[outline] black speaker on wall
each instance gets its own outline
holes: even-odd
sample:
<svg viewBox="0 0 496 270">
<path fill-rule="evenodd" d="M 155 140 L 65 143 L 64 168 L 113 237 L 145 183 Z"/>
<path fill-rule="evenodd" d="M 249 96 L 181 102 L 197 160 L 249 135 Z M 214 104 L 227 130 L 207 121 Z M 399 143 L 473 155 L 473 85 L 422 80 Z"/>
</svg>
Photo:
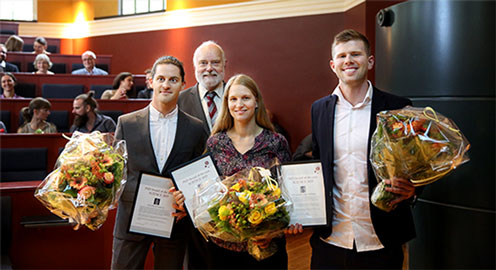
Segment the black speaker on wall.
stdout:
<svg viewBox="0 0 496 270">
<path fill-rule="evenodd" d="M 375 80 L 377 87 L 395 94 L 411 98 L 414 105 L 419 107 L 430 106 L 439 112 L 454 120 L 471 143 L 469 154 L 471 160 L 446 177 L 426 187 L 413 210 L 415 218 L 417 237 L 409 243 L 409 265 L 411 269 L 440 269 L 444 268 L 471 269 L 495 269 L 496 243 L 496 176 L 495 172 L 496 162 L 496 124 L 496 84 L 495 1 L 423 0 L 402 2 L 377 13 L 375 52 L 376 59 Z"/>
</svg>

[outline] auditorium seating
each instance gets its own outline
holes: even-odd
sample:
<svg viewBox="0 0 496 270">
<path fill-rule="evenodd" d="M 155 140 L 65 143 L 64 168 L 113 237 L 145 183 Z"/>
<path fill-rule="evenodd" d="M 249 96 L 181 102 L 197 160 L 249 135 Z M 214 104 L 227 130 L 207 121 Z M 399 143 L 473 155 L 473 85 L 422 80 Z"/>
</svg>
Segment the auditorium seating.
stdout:
<svg viewBox="0 0 496 270">
<path fill-rule="evenodd" d="M 84 93 L 84 85 L 78 84 L 43 84 L 42 87 L 42 97 L 49 99 L 50 98 L 66 98 L 73 99 L 77 96 L 83 93 Z"/>
<path fill-rule="evenodd" d="M 18 83 L 15 88 L 15 91 L 17 95 L 27 98 L 32 98 L 36 97 L 36 85 L 32 83 Z"/>
<path fill-rule="evenodd" d="M 53 65 L 52 66 L 49 70 L 55 73 L 56 74 L 65 74 L 66 72 L 66 64 L 64 63 L 54 63 L 52 62 Z M 35 71 L 37 71 L 36 70 L 33 63 L 28 63 L 28 72 L 31 73 Z"/>
<path fill-rule="evenodd" d="M 49 43 L 46 50 L 47 51 L 51 53 L 58 53 L 59 51 L 59 47 L 56 45 L 52 45 Z M 33 50 L 33 43 L 29 44 L 24 43 L 22 50 L 24 52 L 32 52 Z M 48 41 L 47 42 L 48 44 Z"/>
<path fill-rule="evenodd" d="M 124 113 L 121 111 L 114 111 L 108 110 L 104 111 L 100 110 L 99 112 L 102 114 L 103 114 L 110 117 L 117 123 L 118 117 Z"/>
<path fill-rule="evenodd" d="M 51 110 L 49 115 L 47 119 L 47 121 L 52 123 L 56 125 L 58 133 L 59 132 L 69 132 L 70 127 L 69 124 L 69 116 L 70 112 L 66 111 L 55 111 Z M 21 126 L 24 122 L 24 120 L 21 114 L 19 114 L 19 126 Z M 10 132 L 13 133 L 15 132 Z"/>
<path fill-rule="evenodd" d="M 108 89 L 112 89 L 112 85 L 91 85 L 89 89 L 95 91 L 95 98 L 100 99 L 104 91 Z"/>
<path fill-rule="evenodd" d="M 0 148 L 1 175 L 0 180 L 1 182 L 24 181 L 38 180 L 46 177 L 47 173 L 47 148 Z"/>
<path fill-rule="evenodd" d="M 31 72 L 35 70 L 32 66 L 35 59 L 36 55 L 31 53 L 9 52 L 8 55 L 8 62 L 17 64 L 20 72 Z M 82 65 L 81 55 L 74 55 L 58 54 L 54 53 L 49 55 L 51 62 L 58 65 L 65 64 L 64 73 L 71 73 L 72 71 L 73 64 L 78 64 Z M 97 66 L 102 67 L 106 67 L 107 71 L 111 71 L 111 64 L 112 56 L 108 55 L 97 55 Z M 60 67 L 56 67 L 59 72 L 55 72 L 56 74 L 63 70 L 61 65 Z"/>
<path fill-rule="evenodd" d="M 2 121 L 6 127 L 8 132 L 12 132 L 11 127 L 11 113 L 10 111 L 6 111 L 2 110 L 1 112 L 0 110 L 0 121 Z"/>
<path fill-rule="evenodd" d="M 28 106 L 31 99 L 0 99 L 0 106 L 2 110 L 0 115 L 9 132 L 15 133 L 19 127 L 20 111 L 23 107 Z M 98 100 L 99 110 L 104 111 L 109 111 L 111 117 L 118 117 L 118 115 L 138 110 L 147 106 L 150 102 L 149 100 L 137 99 L 131 99 L 129 100 Z M 55 117 L 53 122 L 57 125 L 58 130 L 67 130 L 63 127 L 71 127 L 74 117 L 72 113 L 73 99 L 49 99 L 52 106 L 51 110 L 52 114 L 48 117 L 50 122 L 51 117 Z M 67 118 L 60 116 L 58 112 L 67 112 Z"/>
<path fill-rule="evenodd" d="M 101 85 L 110 86 L 105 89 L 110 89 L 114 79 L 115 75 L 96 76 L 92 75 L 82 75 L 60 74 L 51 75 L 37 74 L 17 73 L 16 75 L 18 86 L 22 87 L 26 84 L 35 84 L 35 96 L 42 96 L 42 85 L 47 84 L 82 84 L 84 87 L 84 92 L 89 91 L 93 86 L 100 87 Z M 130 93 L 130 97 L 135 97 L 138 90 L 143 89 L 145 84 L 145 75 L 133 75 L 134 81 L 134 86 Z"/>
</svg>

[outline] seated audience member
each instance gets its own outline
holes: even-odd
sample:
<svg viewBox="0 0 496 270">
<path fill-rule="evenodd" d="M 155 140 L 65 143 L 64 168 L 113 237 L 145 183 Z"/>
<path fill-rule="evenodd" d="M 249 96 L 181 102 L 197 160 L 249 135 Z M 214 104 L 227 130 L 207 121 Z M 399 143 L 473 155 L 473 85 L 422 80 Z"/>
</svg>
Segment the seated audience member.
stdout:
<svg viewBox="0 0 496 270">
<path fill-rule="evenodd" d="M 300 161 L 309 160 L 313 159 L 312 152 L 312 138 L 311 134 L 309 134 L 302 140 L 296 149 L 292 157 L 292 160 L 296 161 Z"/>
<path fill-rule="evenodd" d="M 47 51 L 46 50 L 48 46 L 47 42 L 45 38 L 40 36 L 35 39 L 33 46 L 34 51 L 31 53 L 36 54 L 42 54 L 40 53 L 47 54 L 51 54 Z"/>
<path fill-rule="evenodd" d="M 24 98 L 15 94 L 15 87 L 17 83 L 17 81 L 15 77 L 12 73 L 8 72 L 1 74 L 1 86 L 3 90 L 3 92 L 0 96 L 1 99 L 6 99 L 13 98 L 11 99 Z"/>
<path fill-rule="evenodd" d="M 100 69 L 96 67 L 96 54 L 91 51 L 86 51 L 81 55 L 84 68 L 79 69 L 72 71 L 72 74 L 77 75 L 108 75 L 108 73 L 104 70 Z"/>
<path fill-rule="evenodd" d="M 19 72 L 18 68 L 16 65 L 9 63 L 5 61 L 7 57 L 7 48 L 4 44 L 0 44 L 0 72 Z"/>
<path fill-rule="evenodd" d="M 8 132 L 6 127 L 4 123 L 1 121 L 0 122 L 0 133 L 6 133 Z"/>
<path fill-rule="evenodd" d="M 147 69 L 146 71 L 145 69 L 146 78 L 145 80 L 146 88 L 138 92 L 137 98 L 144 99 L 151 99 L 153 94 L 153 89 L 151 83 L 152 78 L 151 69 Z"/>
<path fill-rule="evenodd" d="M 55 74 L 51 71 L 48 70 L 52 67 L 52 62 L 51 62 L 49 57 L 45 54 L 38 54 L 35 59 L 33 63 L 34 66 L 37 71 L 32 73 L 35 74 L 45 74 L 52 75 Z"/>
<path fill-rule="evenodd" d="M 6 47 L 9 52 L 22 52 L 24 42 L 22 38 L 16 35 L 11 35 L 7 40 L 5 44 Z"/>
<path fill-rule="evenodd" d="M 132 88 L 134 83 L 132 74 L 128 72 L 121 72 L 121 73 L 117 75 L 113 82 L 113 89 L 109 89 L 104 91 L 102 94 L 101 99 L 111 99 L 116 100 L 123 99 L 127 99 L 129 98 L 127 94 Z"/>
<path fill-rule="evenodd" d="M 46 121 L 50 113 L 51 103 L 43 97 L 37 97 L 32 99 L 28 107 L 21 108 L 21 114 L 24 120 L 24 122 L 18 130 L 17 133 L 36 133 L 40 134 L 49 133 L 57 133 L 57 129 L 54 124 Z"/>
<path fill-rule="evenodd" d="M 107 116 L 97 113 L 98 105 L 97 101 L 93 98 L 94 94 L 94 91 L 90 91 L 86 94 L 82 94 L 76 97 L 73 103 L 73 108 L 72 112 L 75 116 L 73 125 L 70 127 L 70 132 L 80 131 L 79 132 L 89 133 L 94 131 L 107 132 L 114 132 L 116 128 L 116 124 L 113 119 Z"/>
</svg>

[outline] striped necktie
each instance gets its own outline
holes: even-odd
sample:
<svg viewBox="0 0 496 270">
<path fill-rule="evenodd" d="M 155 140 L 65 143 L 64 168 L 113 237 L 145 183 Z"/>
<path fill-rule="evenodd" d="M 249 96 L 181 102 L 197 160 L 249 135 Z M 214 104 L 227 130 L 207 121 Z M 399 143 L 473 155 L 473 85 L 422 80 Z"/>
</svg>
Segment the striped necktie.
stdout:
<svg viewBox="0 0 496 270">
<path fill-rule="evenodd" d="M 217 109 L 214 100 L 216 93 L 215 91 L 208 91 L 206 95 L 208 109 L 210 118 L 213 126 L 214 124 L 217 112 Z"/>
</svg>

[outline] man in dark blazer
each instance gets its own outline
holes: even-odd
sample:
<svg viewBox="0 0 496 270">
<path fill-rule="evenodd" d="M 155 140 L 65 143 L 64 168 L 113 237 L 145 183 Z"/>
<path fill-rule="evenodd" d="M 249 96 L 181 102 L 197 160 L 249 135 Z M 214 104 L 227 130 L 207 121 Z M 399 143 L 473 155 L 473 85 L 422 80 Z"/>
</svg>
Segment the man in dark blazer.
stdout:
<svg viewBox="0 0 496 270">
<path fill-rule="evenodd" d="M 377 182 L 369 161 L 370 145 L 370 138 L 376 127 L 376 115 L 379 111 L 397 109 L 411 104 L 410 100 L 380 91 L 367 80 L 367 72 L 374 66 L 374 58 L 370 51 L 369 43 L 366 37 L 354 30 L 344 30 L 335 37 L 332 47 L 332 58 L 329 65 L 339 79 L 339 83 L 332 94 L 316 101 L 312 106 L 311 114 L 312 120 L 312 129 L 313 155 L 322 161 L 325 184 L 326 205 L 329 226 L 315 230 L 311 239 L 312 251 L 311 269 L 380 268 L 401 268 L 403 261 L 402 245 L 416 236 L 410 206 L 407 200 L 414 196 L 415 189 L 409 180 L 396 179 L 387 190 L 400 195 L 399 199 L 393 202 L 398 207 L 389 213 L 382 211 L 371 204 L 370 197 Z M 386 180 L 386 184 L 391 184 L 391 180 Z"/>
<path fill-rule="evenodd" d="M 19 72 L 18 68 L 16 65 L 9 63 L 5 61 L 7 57 L 7 49 L 5 45 L 4 44 L 0 44 L 0 72 Z"/>
<path fill-rule="evenodd" d="M 171 178 L 170 170 L 200 155 L 204 149 L 204 145 L 207 135 L 200 120 L 185 113 L 177 108 L 177 100 L 180 92 L 184 87 L 184 70 L 181 62 L 172 56 L 166 56 L 158 59 L 155 63 L 152 70 L 152 85 L 154 90 L 151 104 L 143 109 L 119 117 L 116 132 L 116 138 L 126 140 L 128 159 L 127 183 L 119 202 L 114 230 L 112 261 L 111 269 L 144 269 L 145 258 L 152 243 L 155 257 L 154 265 L 155 269 L 182 269 L 186 245 L 189 236 L 193 228 L 190 219 L 184 218 L 174 224 L 170 239 L 128 233 L 129 222 L 140 172 L 145 172 L 162 175 Z"/>
<path fill-rule="evenodd" d="M 195 75 L 197 84 L 181 92 L 178 102 L 179 108 L 189 114 L 203 121 L 204 128 L 209 134 L 211 130 L 222 104 L 222 98 L 224 91 L 224 80 L 226 61 L 227 63 L 223 49 L 218 44 L 213 41 L 205 41 L 194 51 L 193 61 L 195 69 Z M 209 110 L 207 94 L 211 92 L 215 94 L 213 98 L 215 105 L 217 111 L 212 119 L 209 114 Z"/>
</svg>

